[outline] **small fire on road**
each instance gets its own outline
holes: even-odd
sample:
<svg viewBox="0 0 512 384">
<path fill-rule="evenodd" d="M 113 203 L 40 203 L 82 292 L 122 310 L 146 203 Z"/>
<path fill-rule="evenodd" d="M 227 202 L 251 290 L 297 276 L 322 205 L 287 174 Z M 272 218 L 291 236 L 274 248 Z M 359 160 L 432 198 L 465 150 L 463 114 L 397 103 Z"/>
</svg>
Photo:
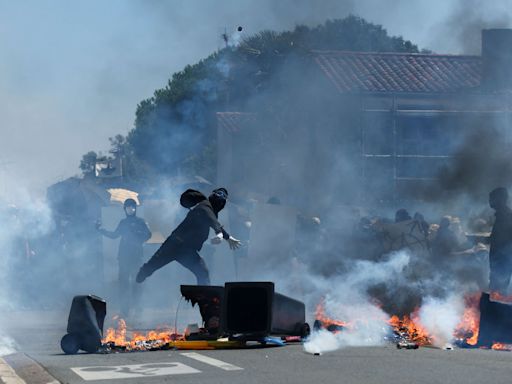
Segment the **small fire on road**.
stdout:
<svg viewBox="0 0 512 384">
<path fill-rule="evenodd" d="M 185 340 L 184 335 L 176 332 L 173 328 L 166 326 L 144 332 L 128 331 L 125 320 L 120 318 L 114 318 L 117 322 L 117 328 L 108 328 L 102 341 L 105 352 L 118 351 L 140 351 L 168 349 L 170 341 Z"/>
</svg>

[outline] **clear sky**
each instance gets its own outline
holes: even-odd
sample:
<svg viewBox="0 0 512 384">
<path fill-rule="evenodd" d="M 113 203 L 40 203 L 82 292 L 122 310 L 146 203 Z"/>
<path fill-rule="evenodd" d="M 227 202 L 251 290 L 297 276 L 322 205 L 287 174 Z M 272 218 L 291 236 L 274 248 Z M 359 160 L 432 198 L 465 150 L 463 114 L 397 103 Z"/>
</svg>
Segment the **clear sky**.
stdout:
<svg viewBox="0 0 512 384">
<path fill-rule="evenodd" d="M 222 44 L 220 36 L 225 28 L 230 31 L 241 25 L 247 35 L 266 29 L 282 30 L 292 28 L 297 24 L 317 25 L 329 18 L 343 18 L 351 12 L 383 26 L 393 35 L 401 35 L 420 46 L 442 53 L 479 53 L 479 30 L 483 27 L 509 27 L 512 10 L 512 0 L 252 0 L 0 0 L 0 195 L 10 193 L 14 186 L 26 188 L 36 194 L 44 193 L 44 188 L 50 184 L 79 173 L 78 167 L 81 156 L 89 150 L 108 151 L 108 138 L 118 133 L 125 134 L 133 127 L 134 113 L 138 102 L 151 96 L 154 90 L 165 86 L 172 73 L 218 49 Z"/>
</svg>

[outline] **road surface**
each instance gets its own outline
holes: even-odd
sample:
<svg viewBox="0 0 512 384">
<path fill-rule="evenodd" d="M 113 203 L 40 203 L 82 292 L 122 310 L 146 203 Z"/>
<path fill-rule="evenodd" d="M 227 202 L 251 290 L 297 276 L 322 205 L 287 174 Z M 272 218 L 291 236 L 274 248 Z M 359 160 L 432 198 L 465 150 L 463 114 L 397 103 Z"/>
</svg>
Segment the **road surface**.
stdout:
<svg viewBox="0 0 512 384">
<path fill-rule="evenodd" d="M 60 339 L 65 332 L 67 313 L 27 312 L 5 314 L 9 321 L 3 323 L 3 331 L 16 340 L 17 353 L 5 356 L 0 361 L 0 376 L 5 384 L 24 383 L 18 377 L 28 383 L 42 384 L 55 383 L 93 383 L 97 384 L 134 383 L 207 383 L 211 384 L 240 383 L 254 384 L 269 383 L 306 383 L 383 384 L 440 383 L 447 384 L 496 383 L 512 384 L 512 352 L 460 349 L 451 351 L 429 348 L 421 348 L 417 350 L 397 350 L 394 345 L 379 347 L 351 347 L 318 356 L 305 353 L 300 343 L 281 347 L 233 350 L 193 351 L 164 351 L 121 353 L 104 355 L 92 354 L 63 355 L 59 346 Z"/>
</svg>

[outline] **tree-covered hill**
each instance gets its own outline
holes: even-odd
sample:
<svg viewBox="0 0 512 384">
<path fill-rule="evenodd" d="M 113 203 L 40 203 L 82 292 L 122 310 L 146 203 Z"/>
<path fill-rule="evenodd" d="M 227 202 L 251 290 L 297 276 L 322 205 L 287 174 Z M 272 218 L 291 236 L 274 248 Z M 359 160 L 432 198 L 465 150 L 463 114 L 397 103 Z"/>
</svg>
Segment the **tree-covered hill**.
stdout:
<svg viewBox="0 0 512 384">
<path fill-rule="evenodd" d="M 142 185 L 153 182 L 155 178 L 174 176 L 178 174 L 191 176 L 198 174 L 208 179 L 215 179 L 216 127 L 215 112 L 227 110 L 244 110 L 249 100 L 269 87 L 282 63 L 290 57 L 306 57 L 311 50 L 333 50 L 399 52 L 418 53 L 418 47 L 401 37 L 390 36 L 382 26 L 370 23 L 357 16 L 349 16 L 343 19 L 331 20 L 315 27 L 297 26 L 294 30 L 282 32 L 264 31 L 244 39 L 238 45 L 231 45 L 228 40 L 225 48 L 192 65 L 188 65 L 181 71 L 174 73 L 166 86 L 157 90 L 151 98 L 141 101 L 137 107 L 134 127 L 126 137 L 118 136 L 110 140 L 113 151 L 123 156 L 125 177 L 128 184 Z M 80 168 L 85 172 L 91 169 L 89 163 L 95 159 L 94 152 L 90 152 L 83 156 Z"/>
</svg>

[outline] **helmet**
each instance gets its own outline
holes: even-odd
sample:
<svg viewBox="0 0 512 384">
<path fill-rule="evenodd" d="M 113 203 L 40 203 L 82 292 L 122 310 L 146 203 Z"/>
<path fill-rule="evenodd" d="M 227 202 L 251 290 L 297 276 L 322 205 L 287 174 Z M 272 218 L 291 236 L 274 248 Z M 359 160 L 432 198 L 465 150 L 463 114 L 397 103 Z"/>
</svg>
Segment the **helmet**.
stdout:
<svg viewBox="0 0 512 384">
<path fill-rule="evenodd" d="M 125 208 L 130 206 L 133 207 L 137 207 L 137 204 L 135 200 L 131 198 L 129 198 L 125 200 L 123 205 L 124 207 Z"/>
</svg>

